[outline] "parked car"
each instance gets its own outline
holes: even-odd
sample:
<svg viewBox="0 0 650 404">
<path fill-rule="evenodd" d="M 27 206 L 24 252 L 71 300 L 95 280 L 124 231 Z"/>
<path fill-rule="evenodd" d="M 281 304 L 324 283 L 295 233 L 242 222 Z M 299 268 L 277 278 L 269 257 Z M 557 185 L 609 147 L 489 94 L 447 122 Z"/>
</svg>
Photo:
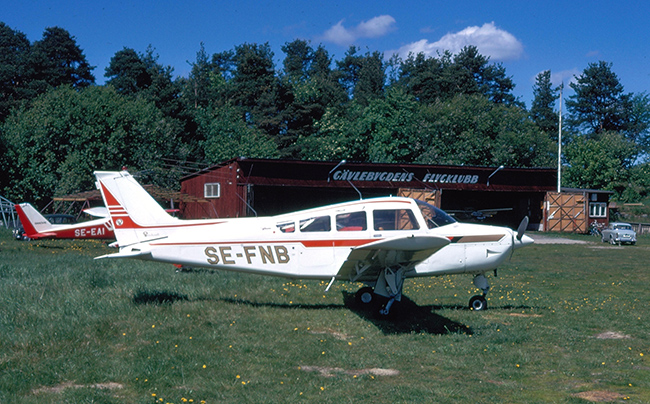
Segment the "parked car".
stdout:
<svg viewBox="0 0 650 404">
<path fill-rule="evenodd" d="M 636 242 L 636 233 L 630 224 L 621 222 L 611 222 L 607 228 L 602 231 L 602 242 L 608 242 L 612 244 L 629 244 L 634 245 Z"/>
</svg>

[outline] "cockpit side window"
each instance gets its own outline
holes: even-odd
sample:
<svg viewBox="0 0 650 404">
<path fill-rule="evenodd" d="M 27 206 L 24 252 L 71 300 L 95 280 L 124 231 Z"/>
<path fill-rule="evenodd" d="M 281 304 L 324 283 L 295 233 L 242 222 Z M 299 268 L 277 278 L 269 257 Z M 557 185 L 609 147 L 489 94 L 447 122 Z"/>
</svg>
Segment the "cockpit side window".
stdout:
<svg viewBox="0 0 650 404">
<path fill-rule="evenodd" d="M 410 230 L 419 229 L 419 226 L 412 211 L 409 209 L 391 209 L 389 210 L 377 210 L 373 211 L 374 230 L 384 231 L 403 230 Z"/>
<path fill-rule="evenodd" d="M 449 224 L 456 223 L 456 220 L 454 219 L 442 210 L 434 206 L 422 201 L 416 200 L 416 202 L 426 222 L 428 228 L 431 229 Z"/>
<path fill-rule="evenodd" d="M 306 219 L 300 220 L 300 224 L 299 228 L 301 232 L 327 232 L 331 230 L 331 220 L 330 216 L 321 216 L 319 217 L 314 217 Z"/>
<path fill-rule="evenodd" d="M 295 232 L 295 223 L 292 221 L 287 221 L 285 222 L 280 222 L 276 224 L 276 227 L 283 233 L 291 233 Z"/>
<path fill-rule="evenodd" d="M 338 231 L 362 231 L 367 229 L 367 224 L 366 213 L 362 211 L 357 212 L 353 212 L 336 215 L 336 227 Z"/>
</svg>

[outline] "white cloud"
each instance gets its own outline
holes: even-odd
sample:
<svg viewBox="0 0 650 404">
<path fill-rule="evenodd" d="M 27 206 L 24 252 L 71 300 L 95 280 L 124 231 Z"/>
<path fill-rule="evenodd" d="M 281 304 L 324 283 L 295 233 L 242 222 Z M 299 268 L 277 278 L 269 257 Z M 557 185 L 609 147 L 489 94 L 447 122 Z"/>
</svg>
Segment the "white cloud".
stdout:
<svg viewBox="0 0 650 404">
<path fill-rule="evenodd" d="M 565 70 L 557 72 L 551 71 L 551 82 L 554 86 L 558 86 L 564 83 L 566 91 L 568 84 L 576 82 L 576 76 L 578 76 L 582 73 L 576 68 L 572 68 L 574 69 Z"/>
<path fill-rule="evenodd" d="M 343 26 L 343 19 L 324 33 L 322 38 L 324 41 L 331 42 L 344 46 L 353 44 L 358 38 L 374 38 L 382 36 L 394 30 L 395 20 L 391 15 L 382 15 L 374 18 L 367 21 L 363 21 L 355 27 L 348 29 Z"/>
<path fill-rule="evenodd" d="M 501 61 L 517 59 L 521 57 L 523 53 L 523 44 L 513 35 L 495 26 L 494 22 L 486 23 L 482 26 L 471 26 L 455 33 L 449 33 L 445 35 L 437 41 L 432 43 L 425 39 L 405 45 L 396 51 L 385 53 L 389 55 L 396 53 L 405 58 L 410 53 L 423 53 L 427 56 L 437 56 L 437 52 L 449 51 L 454 54 L 458 53 L 463 47 L 470 45 L 476 46 L 481 54 L 485 56 L 489 56 L 492 61 Z"/>
</svg>

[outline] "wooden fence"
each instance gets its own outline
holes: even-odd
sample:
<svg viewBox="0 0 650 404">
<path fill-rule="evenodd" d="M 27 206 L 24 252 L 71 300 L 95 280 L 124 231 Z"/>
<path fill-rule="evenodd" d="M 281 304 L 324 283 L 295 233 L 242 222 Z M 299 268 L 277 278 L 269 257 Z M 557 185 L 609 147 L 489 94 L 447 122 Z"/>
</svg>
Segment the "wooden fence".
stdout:
<svg viewBox="0 0 650 404">
<path fill-rule="evenodd" d="M 650 234 L 650 223 L 630 223 L 637 234 Z"/>
</svg>

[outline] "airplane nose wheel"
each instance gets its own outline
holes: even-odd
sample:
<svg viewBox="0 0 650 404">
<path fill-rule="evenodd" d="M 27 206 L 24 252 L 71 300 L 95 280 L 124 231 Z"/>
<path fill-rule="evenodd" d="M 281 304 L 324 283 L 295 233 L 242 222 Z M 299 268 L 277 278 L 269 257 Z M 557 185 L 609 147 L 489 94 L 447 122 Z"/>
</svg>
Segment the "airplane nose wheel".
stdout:
<svg viewBox="0 0 650 404">
<path fill-rule="evenodd" d="M 469 308 L 472 310 L 480 311 L 481 310 L 486 310 L 487 308 L 487 302 L 485 297 L 481 295 L 475 295 L 470 299 L 469 304 Z"/>
<path fill-rule="evenodd" d="M 489 282 L 488 281 L 484 274 L 479 274 L 474 277 L 473 282 L 475 286 L 483 291 L 483 295 L 476 295 L 471 298 L 469 302 L 469 308 L 476 311 L 485 310 L 487 309 L 487 302 L 485 297 L 490 288 Z"/>
</svg>

